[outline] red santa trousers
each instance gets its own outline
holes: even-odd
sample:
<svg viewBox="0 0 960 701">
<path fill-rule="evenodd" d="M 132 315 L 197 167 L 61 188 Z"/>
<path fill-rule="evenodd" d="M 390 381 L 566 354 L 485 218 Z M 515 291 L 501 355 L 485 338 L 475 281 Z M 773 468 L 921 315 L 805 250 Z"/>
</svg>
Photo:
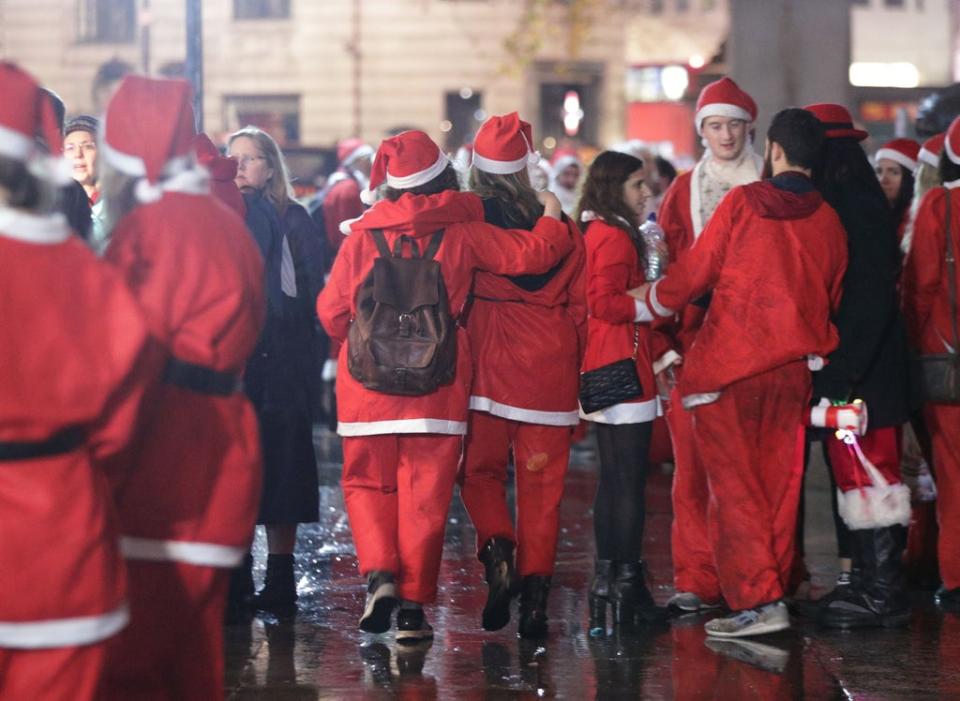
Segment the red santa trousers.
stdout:
<svg viewBox="0 0 960 701">
<path fill-rule="evenodd" d="M 392 572 L 396 578 L 399 596 L 403 599 L 423 604 L 432 603 L 436 597 L 445 525 L 462 450 L 462 437 L 458 435 L 426 434 L 392 434 L 343 438 L 344 463 L 342 480 L 345 502 L 362 575 L 378 570 Z"/>
<path fill-rule="evenodd" d="M 59 701 L 67 699 L 74 701 L 95 701 L 99 699 L 98 691 L 105 665 L 107 642 L 77 647 L 42 649 L 20 649 L 0 648 L 0 698 L 4 701 Z"/>
<path fill-rule="evenodd" d="M 730 384 L 715 402 L 696 407 L 693 412 L 694 443 L 709 480 L 708 530 L 723 597 L 732 610 L 748 609 L 782 598 L 788 587 L 794 562 L 797 516 L 802 486 L 805 433 L 805 413 L 810 397 L 810 373 L 805 362 L 797 362 Z"/>
<path fill-rule="evenodd" d="M 719 579 L 714 563 L 708 530 L 707 517 L 709 494 L 707 474 L 703 466 L 697 459 L 697 452 L 694 447 L 693 413 L 682 407 L 679 391 L 674 387 L 666 414 L 672 442 L 675 468 L 672 487 L 673 520 L 671 530 L 671 544 L 675 589 L 679 592 L 692 592 L 708 603 L 719 601 L 721 595 Z"/>
<path fill-rule="evenodd" d="M 160 562 L 128 560 L 131 623 L 128 628 L 110 641 L 103 701 L 206 701 L 223 698 L 223 612 L 230 570 L 169 561 Z"/>
<path fill-rule="evenodd" d="M 927 403 L 924 408 L 924 414 L 932 439 L 935 475 L 937 487 L 937 513 L 939 529 L 938 553 L 941 579 L 945 588 L 949 590 L 960 587 L 960 405 L 952 405 Z"/>
<path fill-rule="evenodd" d="M 502 537 L 517 543 L 517 569 L 521 575 L 553 575 L 559 527 L 559 511 L 569 459 L 572 426 L 552 426 L 518 422 L 483 412 L 471 411 L 461 483 L 461 497 L 477 532 L 478 551 L 491 537 Z M 511 447 L 514 454 L 516 489 L 516 535 L 507 505 L 505 485 L 507 477 L 507 465 Z"/>
</svg>

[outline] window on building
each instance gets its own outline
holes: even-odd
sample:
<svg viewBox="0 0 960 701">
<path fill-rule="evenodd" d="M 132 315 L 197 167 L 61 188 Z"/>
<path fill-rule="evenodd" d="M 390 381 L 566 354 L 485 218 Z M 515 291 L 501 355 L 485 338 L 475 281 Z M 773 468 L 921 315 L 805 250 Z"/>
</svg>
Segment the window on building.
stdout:
<svg viewBox="0 0 960 701">
<path fill-rule="evenodd" d="M 890 8 L 903 8 L 905 4 L 904 0 L 884 0 L 885 7 Z"/>
<path fill-rule="evenodd" d="M 248 125 L 257 126 L 270 134 L 281 147 L 298 144 L 300 140 L 300 97 L 296 95 L 225 96 L 225 123 L 231 132 Z"/>
<path fill-rule="evenodd" d="M 458 91 L 450 91 L 445 93 L 445 118 L 441 125 L 441 130 L 445 132 L 445 149 L 454 152 L 467 141 L 472 139 L 477 130 L 486 118 L 486 114 L 482 109 L 482 93 L 465 86 Z"/>
<path fill-rule="evenodd" d="M 135 0 L 82 0 L 78 5 L 78 34 L 80 41 L 107 43 L 130 43 L 136 39 L 136 7 Z"/>
<path fill-rule="evenodd" d="M 234 0 L 234 17 L 237 19 L 282 19 L 290 17 L 290 0 Z"/>
</svg>

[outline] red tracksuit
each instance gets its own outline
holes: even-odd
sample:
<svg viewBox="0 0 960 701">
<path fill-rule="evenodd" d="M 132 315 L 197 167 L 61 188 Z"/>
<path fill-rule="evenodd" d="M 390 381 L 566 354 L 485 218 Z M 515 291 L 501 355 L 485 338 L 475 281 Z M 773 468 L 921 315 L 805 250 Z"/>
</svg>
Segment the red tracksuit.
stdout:
<svg viewBox="0 0 960 701">
<path fill-rule="evenodd" d="M 906 261 L 902 283 L 904 309 L 909 331 L 915 346 L 922 353 L 946 353 L 949 347 L 955 348 L 946 263 L 946 197 L 950 196 L 952 210 L 951 233 L 955 255 L 960 249 L 960 197 L 955 190 L 940 187 L 928 192 L 921 203 L 915 223 L 912 246 Z M 946 589 L 960 588 L 960 405 L 927 402 L 924 409 L 927 425 L 932 437 L 938 496 L 939 545 L 938 549 L 941 578 Z"/>
<path fill-rule="evenodd" d="M 457 372 L 454 382 L 426 395 L 413 397 L 390 395 L 367 390 L 346 369 L 347 344 L 342 344 L 337 382 L 338 432 L 343 437 L 344 464 L 343 479 L 344 496 L 362 574 L 381 569 L 395 574 L 400 598 L 425 604 L 435 600 L 445 522 L 467 425 L 469 393 L 473 363 L 468 334 L 458 328 Z M 356 293 L 379 255 L 369 229 L 383 229 L 390 248 L 401 234 L 418 239 L 422 250 L 438 228 L 446 231 L 435 259 L 439 261 L 453 314 L 462 308 L 476 270 L 505 274 L 544 272 L 573 246 L 566 226 L 560 221 L 544 217 L 531 232 L 501 230 L 483 223 L 483 208 L 480 199 L 471 194 L 447 191 L 431 196 L 406 194 L 395 202 L 381 200 L 352 224 L 352 233 L 342 244 L 327 285 L 317 300 L 318 316 L 332 339 L 345 340 L 355 309 Z"/>
<path fill-rule="evenodd" d="M 829 318 L 839 302 L 847 257 L 845 233 L 837 216 L 801 174 L 788 173 L 771 180 L 735 188 L 722 201 L 696 244 L 648 291 L 649 307 L 662 318 L 712 290 L 709 311 L 686 357 L 678 388 L 684 404 L 693 408 L 695 447 L 709 481 L 708 531 L 722 595 L 733 610 L 751 608 L 783 597 L 793 560 L 796 517 L 803 467 L 803 435 L 811 382 L 806 363 L 809 355 L 825 356 L 837 346 L 838 335 Z"/>
<path fill-rule="evenodd" d="M 255 413 L 242 391 L 215 393 L 174 380 L 153 380 L 140 418 L 138 438 L 126 458 L 133 469 L 118 485 L 121 543 L 130 571 L 131 625 L 111 649 L 107 699 L 154 698 L 209 699 L 222 697 L 222 613 L 229 570 L 246 554 L 256 518 L 260 488 L 260 450 Z M 155 349 L 168 373 L 174 364 L 200 366 L 202 373 L 236 381 L 257 341 L 265 313 L 261 256 L 239 216 L 208 194 L 165 193 L 159 201 L 137 207 L 119 223 L 105 257 L 121 271 L 144 312 Z"/>
<path fill-rule="evenodd" d="M 571 221 L 567 226 L 575 247 L 550 280 L 539 289 L 528 291 L 509 278 L 488 273 L 477 273 L 474 284 L 474 300 L 467 324 L 474 361 L 474 374 L 460 495 L 477 531 L 478 550 L 492 537 L 502 537 L 517 543 L 517 566 L 521 576 L 553 574 L 559 523 L 559 510 L 568 463 L 571 432 L 579 421 L 577 402 L 578 370 L 586 333 L 586 309 L 584 295 L 585 256 L 582 235 Z M 516 533 L 506 504 L 505 483 L 511 446 L 515 463 L 517 515 Z"/>
<path fill-rule="evenodd" d="M 106 641 L 127 625 L 126 578 L 117 542 L 116 516 L 106 475 L 95 463 L 120 451 L 133 432 L 141 385 L 132 380 L 132 371 L 146 340 L 146 327 L 136 303 L 117 274 L 97 260 L 81 240 L 71 234 L 61 216 L 38 216 L 0 206 L 0 407 L 0 660 L 0 697 L 6 701 L 95 700 L 104 664 Z M 15 458 L 9 444 L 44 443 L 68 427 L 79 430 L 78 438 L 43 456 Z"/>
</svg>

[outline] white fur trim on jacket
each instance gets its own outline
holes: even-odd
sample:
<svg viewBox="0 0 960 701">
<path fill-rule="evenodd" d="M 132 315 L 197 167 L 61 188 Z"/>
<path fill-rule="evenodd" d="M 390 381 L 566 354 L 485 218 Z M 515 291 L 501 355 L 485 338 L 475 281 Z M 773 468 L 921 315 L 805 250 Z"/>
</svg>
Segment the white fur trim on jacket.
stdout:
<svg viewBox="0 0 960 701">
<path fill-rule="evenodd" d="M 618 404 L 587 414 L 580 406 L 579 413 L 580 418 L 599 423 L 617 425 L 650 422 L 662 414 L 659 398 L 655 398 L 644 402 L 631 402 Z"/>
<path fill-rule="evenodd" d="M 112 611 L 97 615 L 35 621 L 13 622 L 0 621 L 0 648 L 28 649 L 66 648 L 92 644 L 113 636 L 125 627 L 129 621 L 128 605 L 124 603 Z"/>
<path fill-rule="evenodd" d="M 701 393 L 682 396 L 681 401 L 683 408 L 690 409 L 703 405 L 712 403 L 718 400 L 722 393 L 720 392 L 707 392 L 705 393 Z"/>
<path fill-rule="evenodd" d="M 901 483 L 891 485 L 863 452 L 855 436 L 848 432 L 843 441 L 850 445 L 871 484 L 845 492 L 838 491 L 838 513 L 851 530 L 860 530 L 886 527 L 898 524 L 908 526 L 911 513 L 909 486 Z"/>
<path fill-rule="evenodd" d="M 379 435 L 399 433 L 434 433 L 450 435 L 465 435 L 467 430 L 467 423 L 443 419 L 415 418 L 417 419 L 401 419 L 364 422 L 338 422 L 337 431 L 338 435 L 348 437 L 368 435 Z"/>
<path fill-rule="evenodd" d="M 165 540 L 126 536 L 122 536 L 120 540 L 121 552 L 127 559 L 153 561 L 173 561 L 196 565 L 226 568 L 239 566 L 248 550 L 248 548 L 201 542 Z"/>
<path fill-rule="evenodd" d="M 649 303 L 653 311 L 660 317 L 668 317 L 673 316 L 675 312 L 659 303 L 656 292 L 660 280 L 657 280 L 651 285 L 648 296 Z"/>
<path fill-rule="evenodd" d="M 637 323 L 654 321 L 654 316 L 647 304 L 643 300 L 634 298 L 635 306 L 635 315 L 633 321 Z"/>
<path fill-rule="evenodd" d="M 7 207 L 0 206 L 0 236 L 29 243 L 42 244 L 58 244 L 67 240 L 70 236 L 70 230 L 64 216 L 58 213 L 54 214 L 37 215 Z"/>
<path fill-rule="evenodd" d="M 568 411 L 543 411 L 514 406 L 497 402 L 487 397 L 470 396 L 470 410 L 484 412 L 507 419 L 532 424 L 556 426 L 573 426 L 579 423 L 579 412 L 575 409 Z"/>
<path fill-rule="evenodd" d="M 661 372 L 681 360 L 681 356 L 676 350 L 669 350 L 653 362 L 652 368 L 655 375 Z"/>
</svg>

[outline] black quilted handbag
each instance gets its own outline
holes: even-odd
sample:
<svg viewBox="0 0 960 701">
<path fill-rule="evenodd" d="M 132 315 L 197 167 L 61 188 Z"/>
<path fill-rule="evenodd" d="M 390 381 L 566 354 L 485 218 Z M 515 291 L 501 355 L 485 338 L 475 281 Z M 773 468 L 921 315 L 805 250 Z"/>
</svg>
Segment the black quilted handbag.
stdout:
<svg viewBox="0 0 960 701">
<path fill-rule="evenodd" d="M 958 339 L 956 285 L 956 263 L 952 238 L 951 213 L 951 197 L 948 189 L 946 200 L 946 258 L 951 315 L 953 330 L 953 347 L 950 352 L 939 354 L 925 354 L 920 356 L 923 396 L 926 401 L 942 403 L 960 403 L 960 354 L 956 351 L 960 343 Z"/>
<path fill-rule="evenodd" d="M 580 383 L 579 398 L 581 407 L 584 413 L 589 414 L 619 403 L 631 401 L 642 396 L 643 391 L 636 368 L 636 363 L 639 341 L 639 326 L 634 324 L 634 340 L 632 357 L 610 363 L 580 374 Z"/>
</svg>

